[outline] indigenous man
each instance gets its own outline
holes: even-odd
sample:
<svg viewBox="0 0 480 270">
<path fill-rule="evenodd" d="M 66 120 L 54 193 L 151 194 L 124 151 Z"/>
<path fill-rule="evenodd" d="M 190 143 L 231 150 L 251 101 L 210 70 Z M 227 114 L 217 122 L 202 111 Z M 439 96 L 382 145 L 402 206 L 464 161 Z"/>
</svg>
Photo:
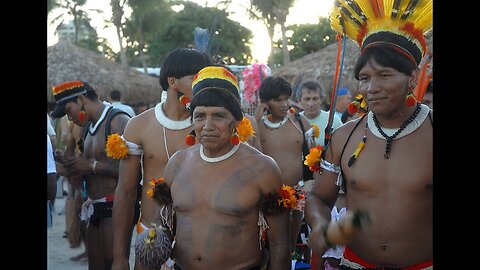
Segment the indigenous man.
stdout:
<svg viewBox="0 0 480 270">
<path fill-rule="evenodd" d="M 358 89 L 367 103 L 369 111 L 365 116 L 346 123 L 335 131 L 319 165 L 324 171 L 318 177 L 306 204 L 306 218 L 312 229 L 308 243 L 317 254 L 322 254 L 328 247 L 332 239 L 326 236 L 333 224 L 329 225 L 330 211 L 337 197 L 339 186 L 345 187 L 347 207 L 348 211 L 367 212 L 370 221 L 355 234 L 340 233 L 346 244 L 339 269 L 433 269 L 432 214 L 433 177 L 432 155 L 433 111 L 416 101 L 410 93 L 414 88 L 418 75 L 418 65 L 426 51 L 425 39 L 422 33 L 432 27 L 432 2 L 425 0 L 400 8 L 387 5 L 394 3 L 384 1 L 382 6 L 369 6 L 372 2 L 355 0 L 347 2 L 336 1 L 331 17 L 332 25 L 337 31 L 348 30 L 346 35 L 358 41 L 361 47 L 360 55 L 354 68 L 354 75 L 359 82 Z M 356 14 L 343 14 L 348 10 L 360 13 Z M 362 17 L 365 21 L 352 20 Z M 357 31 L 355 27 L 366 30 Z"/>
<path fill-rule="evenodd" d="M 285 185 L 303 187 L 305 181 L 311 180 L 309 179 L 303 179 L 303 165 L 302 146 L 304 142 L 304 132 L 312 127 L 304 116 L 299 116 L 301 123 L 296 119 L 295 113 L 290 110 L 290 103 L 289 99 L 292 94 L 292 89 L 290 84 L 281 77 L 269 76 L 262 83 L 259 90 L 259 95 L 261 102 L 256 110 L 256 118 L 258 119 L 260 135 L 263 153 L 272 157 L 276 161 L 280 168 L 282 175 L 282 181 Z M 295 210 L 291 214 L 292 223 L 290 245 L 291 243 L 291 252 L 294 252 L 304 212 Z"/>
<path fill-rule="evenodd" d="M 120 161 L 120 173 L 113 213 L 114 223 L 114 264 L 113 269 L 129 269 L 129 263 L 131 226 L 129 222 L 134 216 L 134 206 L 137 199 L 137 185 L 143 176 L 143 186 L 141 194 L 141 212 L 137 227 L 137 233 L 141 233 L 146 228 L 152 226 L 158 207 L 154 200 L 147 196 L 147 191 L 150 187 L 147 183 L 153 178 L 157 178 L 164 174 L 164 168 L 168 161 L 175 152 L 187 147 L 184 140 L 186 136 L 191 130 L 190 112 L 185 106 L 192 97 L 191 90 L 193 77 L 201 68 L 212 64 L 209 56 L 193 49 L 180 48 L 171 52 L 165 59 L 161 68 L 160 77 L 160 85 L 167 93 L 166 101 L 162 102 L 133 118 L 128 124 L 125 130 L 124 138 L 131 146 L 128 157 Z M 141 269 L 141 265 L 136 261 L 134 269 Z M 183 104 L 179 102 L 179 96 L 182 96 Z"/>
<path fill-rule="evenodd" d="M 278 191 L 282 188 L 281 173 L 275 161 L 247 144 L 239 141 L 237 126 L 243 117 L 239 99 L 239 89 L 235 76 L 223 67 L 206 67 L 197 74 L 193 82 L 192 118 L 195 137 L 201 143 L 174 154 L 168 163 L 164 173 L 164 181 L 156 185 L 166 185 L 171 193 L 171 204 L 166 206 L 175 213 L 175 243 L 173 254 L 175 261 L 175 269 L 203 270 L 212 269 L 261 269 L 263 247 L 262 232 L 266 229 L 270 253 L 269 260 L 270 269 L 290 269 L 288 211 L 278 199 Z M 167 192 L 162 197 L 168 197 Z"/>
<path fill-rule="evenodd" d="M 70 81 L 56 86 L 52 89 L 56 103 L 52 116 L 57 118 L 67 114 L 70 120 L 80 126 L 87 126 L 88 131 L 84 141 L 84 153 L 79 157 L 68 157 L 62 162 L 66 169 L 73 175 L 83 175 L 82 179 L 70 177 L 68 179 L 75 188 L 79 188 L 84 183 L 88 199 L 82 207 L 82 219 L 88 220 L 86 236 L 89 269 L 110 269 L 112 265 L 113 235 L 112 220 L 111 216 L 115 189 L 117 185 L 118 169 L 119 161 L 107 157 L 105 149 L 106 136 L 105 131 L 105 120 L 111 112 L 112 106 L 101 101 L 94 90 L 88 83 L 80 81 Z M 112 119 L 109 127 L 112 133 L 122 134 L 125 126 L 130 117 L 125 114 L 117 114 Z"/>
</svg>

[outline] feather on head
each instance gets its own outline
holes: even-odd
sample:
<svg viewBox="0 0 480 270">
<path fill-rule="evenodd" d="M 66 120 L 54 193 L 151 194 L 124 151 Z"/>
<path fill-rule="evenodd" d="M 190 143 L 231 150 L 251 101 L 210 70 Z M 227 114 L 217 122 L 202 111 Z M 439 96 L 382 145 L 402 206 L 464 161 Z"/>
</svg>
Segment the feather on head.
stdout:
<svg viewBox="0 0 480 270">
<path fill-rule="evenodd" d="M 331 27 L 338 32 L 342 33 L 358 43 L 363 50 L 371 46 L 386 45 L 390 45 L 395 49 L 403 50 L 403 54 L 413 61 L 418 66 L 422 58 L 428 50 L 425 39 L 424 34 L 431 30 L 433 25 L 433 5 L 431 0 L 335 0 L 333 9 L 330 14 Z"/>
</svg>

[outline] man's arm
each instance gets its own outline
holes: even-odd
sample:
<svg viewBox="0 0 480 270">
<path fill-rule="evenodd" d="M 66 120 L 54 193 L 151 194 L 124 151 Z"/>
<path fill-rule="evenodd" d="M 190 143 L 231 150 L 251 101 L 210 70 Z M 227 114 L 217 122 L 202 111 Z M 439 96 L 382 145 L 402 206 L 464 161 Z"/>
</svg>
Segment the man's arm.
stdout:
<svg viewBox="0 0 480 270">
<path fill-rule="evenodd" d="M 112 214 L 113 236 L 113 261 L 112 270 L 129 269 L 129 259 L 131 235 L 134 222 L 134 217 L 135 205 L 137 198 L 137 187 L 141 174 L 141 154 L 130 154 L 124 159 L 120 160 L 118 175 L 118 181 L 115 193 L 115 197 Z M 138 129 L 133 122 L 129 122 L 126 127 L 119 132 L 112 127 L 112 132 L 116 132 L 124 135 L 125 140 L 140 144 Z M 123 114 L 118 114 L 123 118 L 128 117 Z M 122 123 L 125 123 L 124 118 Z M 143 183 L 144 185 L 149 183 Z"/>
<path fill-rule="evenodd" d="M 113 226 L 113 253 L 114 261 L 112 269 L 129 269 L 128 261 L 130 250 L 130 243 L 134 214 L 134 209 L 137 198 L 137 185 L 140 178 L 140 156 L 136 155 L 129 155 L 127 158 L 120 161 L 119 178 L 115 193 L 115 198 L 113 206 L 112 220 Z"/>
<path fill-rule="evenodd" d="M 312 251 L 321 256 L 329 247 L 324 236 L 331 217 L 331 211 L 338 197 L 339 188 L 336 184 L 338 174 L 325 169 L 321 169 L 323 170 L 321 174 L 317 173 L 314 174 L 314 185 L 311 192 L 306 200 L 305 211 L 305 218 L 308 224 L 312 229 L 309 235 L 308 244 L 312 250 Z M 332 164 L 339 165 L 340 163 L 340 159 L 339 155 L 334 155 L 332 147 L 328 147 L 326 151 L 325 160 Z M 330 144 L 332 145 L 337 149 L 340 145 L 333 145 L 333 135 Z"/>
<path fill-rule="evenodd" d="M 274 270 L 287 269 L 291 269 L 291 265 L 290 240 L 290 226 L 289 222 L 290 212 L 288 209 L 279 214 L 271 215 L 266 216 L 265 218 L 269 227 L 267 230 L 267 238 L 269 245 L 270 252 L 269 269 Z"/>
<path fill-rule="evenodd" d="M 263 213 L 268 226 L 267 233 L 267 238 L 269 245 L 270 253 L 269 264 L 269 269 L 274 270 L 291 269 L 290 237 L 290 211 L 287 208 L 280 213 L 271 214 Z M 273 158 L 265 156 L 267 162 L 271 163 L 271 170 L 264 170 L 260 176 L 260 188 L 263 195 L 267 197 L 272 192 L 278 192 L 282 186 L 282 178 L 280 170 Z"/>
</svg>

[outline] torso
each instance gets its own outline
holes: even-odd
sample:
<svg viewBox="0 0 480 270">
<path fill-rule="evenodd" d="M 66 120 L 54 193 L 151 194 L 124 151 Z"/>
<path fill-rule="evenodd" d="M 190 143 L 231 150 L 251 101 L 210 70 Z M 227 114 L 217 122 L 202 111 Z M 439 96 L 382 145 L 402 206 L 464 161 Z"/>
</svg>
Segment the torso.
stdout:
<svg viewBox="0 0 480 270">
<path fill-rule="evenodd" d="M 84 148 L 83 157 L 90 159 L 94 159 L 100 162 L 110 163 L 113 166 L 118 166 L 118 161 L 107 157 L 106 155 L 105 146 L 106 139 L 105 134 L 105 120 L 98 126 L 94 135 L 89 133 L 85 139 L 84 144 Z M 117 183 L 117 177 L 113 177 L 105 175 L 99 175 L 89 174 L 86 178 L 86 190 L 89 198 L 94 199 L 99 199 L 104 197 L 108 195 L 114 194 Z"/>
<path fill-rule="evenodd" d="M 277 163 L 281 171 L 284 184 L 292 186 L 297 185 L 298 181 L 302 179 L 302 151 L 303 137 L 297 120 L 290 114 L 291 120 L 286 121 L 284 125 L 277 129 L 272 130 L 266 127 L 262 120 L 259 123 L 259 129 L 263 153 L 272 157 Z M 297 128 L 293 125 L 292 121 L 296 124 Z"/>
<path fill-rule="evenodd" d="M 393 141 L 391 149 L 391 155 L 389 159 L 384 158 L 386 141 L 374 136 L 368 129 L 366 145 L 352 167 L 347 167 L 348 160 L 357 147 L 365 132 L 366 116 L 354 132 L 347 145 L 341 161 L 343 171 L 347 181 L 347 210 L 364 209 L 369 212 L 371 221 L 363 230 L 362 234 L 349 243 L 349 247 L 362 259 L 370 263 L 386 266 L 405 266 L 432 259 L 432 220 L 433 170 L 432 155 L 433 151 L 432 136 L 432 125 L 428 118 L 423 123 L 417 130 L 409 135 Z M 345 142 L 347 137 L 343 134 L 337 140 Z"/>
<path fill-rule="evenodd" d="M 207 163 L 200 159 L 198 145 L 188 149 L 182 158 L 182 164 L 178 167 L 189 166 L 189 170 L 183 170 L 177 167 L 171 186 L 172 197 L 174 202 L 173 206 L 176 212 L 176 234 L 175 259 L 182 269 L 244 269 L 259 264 L 261 257 L 258 235 L 259 229 L 257 225 L 258 217 L 258 205 L 261 193 L 258 184 L 267 165 L 259 157 L 263 155 L 242 143 L 240 148 L 232 157 L 236 156 L 236 160 L 232 158 L 216 163 Z M 230 172 L 232 167 L 239 169 L 234 173 Z"/>
<path fill-rule="evenodd" d="M 142 123 L 137 123 L 143 128 L 138 130 L 140 133 L 138 144 L 142 146 L 144 151 L 143 156 L 143 183 L 141 203 L 142 223 L 148 227 L 154 219 L 159 208 L 156 202 L 147 195 L 147 191 L 152 187 L 148 184 L 153 178 L 157 179 L 164 176 L 164 169 L 170 157 L 177 151 L 188 147 L 185 143 L 185 137 L 191 132 L 192 127 L 179 130 L 172 130 L 165 128 L 166 142 L 168 150 L 168 155 L 165 145 L 164 128 L 155 117 L 154 108 L 153 108 L 131 120 L 139 121 Z"/>
</svg>

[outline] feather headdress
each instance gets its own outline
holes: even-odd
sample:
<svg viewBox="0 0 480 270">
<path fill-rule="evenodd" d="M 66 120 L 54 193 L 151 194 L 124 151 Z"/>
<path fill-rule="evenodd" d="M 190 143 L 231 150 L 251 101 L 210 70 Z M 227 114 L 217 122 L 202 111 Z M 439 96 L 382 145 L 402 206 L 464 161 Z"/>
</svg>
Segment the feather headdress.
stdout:
<svg viewBox="0 0 480 270">
<path fill-rule="evenodd" d="M 432 0 L 335 0 L 334 6 L 332 12 L 330 13 L 331 27 L 337 31 L 356 41 L 363 50 L 370 46 L 385 45 L 390 45 L 394 48 L 397 49 L 411 60 L 418 66 L 422 58 L 428 50 L 425 39 L 424 34 L 432 29 L 433 21 L 433 5 Z"/>
</svg>

